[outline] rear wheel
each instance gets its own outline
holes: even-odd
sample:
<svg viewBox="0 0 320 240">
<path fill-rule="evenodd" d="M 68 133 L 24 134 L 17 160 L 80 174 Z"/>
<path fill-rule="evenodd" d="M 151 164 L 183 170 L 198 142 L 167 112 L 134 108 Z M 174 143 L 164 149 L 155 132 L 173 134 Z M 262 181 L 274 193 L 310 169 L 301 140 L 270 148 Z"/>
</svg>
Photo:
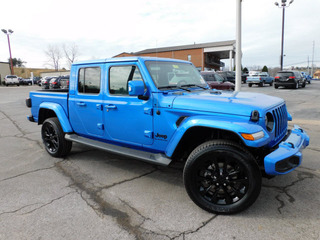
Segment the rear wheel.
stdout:
<svg viewBox="0 0 320 240">
<path fill-rule="evenodd" d="M 59 121 L 58 118 L 54 117 L 55 118 L 49 118 L 45 120 L 42 126 L 41 132 L 42 136 L 42 139 L 46 150 L 51 156 L 56 157 L 62 157 L 68 154 L 71 150 L 72 146 L 72 142 L 65 140 L 64 136 L 65 134 L 63 131 Z"/>
<path fill-rule="evenodd" d="M 230 214 L 242 211 L 252 205 L 259 195 L 261 188 L 261 174 L 258 166 L 253 157 L 248 151 L 237 144 L 229 141 L 219 140 L 214 140 L 205 143 L 197 147 L 190 155 L 185 165 L 183 174 L 185 187 L 189 196 L 198 206 L 207 211 L 215 213 L 226 214 Z"/>
<path fill-rule="evenodd" d="M 270 86 L 273 86 L 273 81 L 271 81 Z"/>
<path fill-rule="evenodd" d="M 252 87 L 252 83 L 249 83 L 248 86 L 251 87 Z"/>
</svg>

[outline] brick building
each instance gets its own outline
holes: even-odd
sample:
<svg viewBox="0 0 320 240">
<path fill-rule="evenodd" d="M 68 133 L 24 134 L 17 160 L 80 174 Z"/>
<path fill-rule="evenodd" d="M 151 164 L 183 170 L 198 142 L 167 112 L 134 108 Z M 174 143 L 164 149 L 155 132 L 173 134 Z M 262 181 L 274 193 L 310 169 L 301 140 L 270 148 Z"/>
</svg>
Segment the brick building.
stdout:
<svg viewBox="0 0 320 240">
<path fill-rule="evenodd" d="M 213 69 L 218 70 L 222 67 L 224 67 L 224 63 L 220 61 L 223 59 L 229 59 L 230 63 L 229 66 L 229 70 L 233 69 L 233 60 L 235 56 L 235 42 L 233 39 L 232 41 L 212 42 L 211 43 L 195 44 L 179 46 L 168 47 L 148 49 L 132 53 L 128 53 L 126 52 L 119 54 L 113 57 L 139 56 L 159 57 L 180 59 L 183 60 L 191 61 L 198 69 L 202 71 L 206 69 Z"/>
</svg>

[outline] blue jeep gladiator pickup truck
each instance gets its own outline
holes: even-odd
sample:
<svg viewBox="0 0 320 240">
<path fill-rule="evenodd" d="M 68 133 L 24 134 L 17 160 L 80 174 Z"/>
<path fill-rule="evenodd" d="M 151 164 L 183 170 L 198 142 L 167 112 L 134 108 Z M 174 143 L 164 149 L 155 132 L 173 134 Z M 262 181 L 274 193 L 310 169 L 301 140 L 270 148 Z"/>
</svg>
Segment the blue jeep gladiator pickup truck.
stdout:
<svg viewBox="0 0 320 240">
<path fill-rule="evenodd" d="M 71 68 L 69 90 L 54 91 L 49 89 L 30 92 L 30 97 L 26 101 L 27 106 L 32 108 L 28 120 L 42 124 L 41 133 L 46 151 L 53 157 L 62 157 L 70 153 L 73 141 L 101 149 L 135 158 L 155 164 L 168 165 L 173 161 L 184 161 L 183 179 L 187 193 L 198 206 L 210 212 L 229 214 L 244 210 L 254 203 L 260 193 L 262 176 L 269 176 L 289 173 L 302 163 L 302 151 L 309 143 L 309 137 L 298 125 L 289 131 L 287 122 L 292 118 L 287 111 L 285 101 L 279 98 L 256 93 L 242 92 L 226 92 L 210 89 L 192 63 L 184 61 L 170 59 L 133 57 L 131 58 L 117 58 L 75 63 Z"/>
</svg>

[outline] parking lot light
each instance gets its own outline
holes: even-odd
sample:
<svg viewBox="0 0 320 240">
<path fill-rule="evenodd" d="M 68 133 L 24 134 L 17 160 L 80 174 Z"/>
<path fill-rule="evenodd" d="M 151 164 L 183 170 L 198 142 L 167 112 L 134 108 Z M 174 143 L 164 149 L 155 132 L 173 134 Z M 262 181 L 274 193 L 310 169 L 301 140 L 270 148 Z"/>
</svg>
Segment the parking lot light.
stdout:
<svg viewBox="0 0 320 240">
<path fill-rule="evenodd" d="M 275 4 L 278 8 L 282 8 L 283 9 L 282 14 L 282 32 L 281 43 L 281 47 L 280 64 L 280 69 L 283 70 L 283 59 L 284 39 L 284 29 L 285 13 L 285 8 L 289 7 L 294 1 L 295 0 L 291 0 L 287 5 L 287 0 L 281 0 L 281 3 L 275 2 Z"/>
<path fill-rule="evenodd" d="M 9 34 L 10 36 L 13 32 L 13 30 L 9 29 L 8 30 L 2 29 L 1 30 L 2 32 L 7 35 L 9 49 L 10 59 L 11 71 L 11 75 L 14 75 L 13 65 L 12 60 L 11 49 L 10 45 L 10 41 Z"/>
</svg>

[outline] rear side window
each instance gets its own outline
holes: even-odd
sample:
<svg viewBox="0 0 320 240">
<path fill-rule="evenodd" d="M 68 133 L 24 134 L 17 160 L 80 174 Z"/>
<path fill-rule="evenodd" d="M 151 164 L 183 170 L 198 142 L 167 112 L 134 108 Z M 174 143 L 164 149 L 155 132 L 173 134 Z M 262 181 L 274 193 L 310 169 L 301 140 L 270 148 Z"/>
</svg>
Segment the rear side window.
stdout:
<svg viewBox="0 0 320 240">
<path fill-rule="evenodd" d="M 100 91 L 101 73 L 101 69 L 98 67 L 89 67 L 85 68 L 81 68 L 79 71 L 78 80 L 78 91 L 79 93 L 88 94 L 98 94 Z"/>
<path fill-rule="evenodd" d="M 128 82 L 134 80 L 143 81 L 142 78 L 141 74 L 137 66 L 131 65 L 133 66 L 130 65 L 126 66 L 114 66 L 110 68 L 109 73 L 109 88 L 110 94 L 121 95 L 128 95 Z"/>
</svg>

